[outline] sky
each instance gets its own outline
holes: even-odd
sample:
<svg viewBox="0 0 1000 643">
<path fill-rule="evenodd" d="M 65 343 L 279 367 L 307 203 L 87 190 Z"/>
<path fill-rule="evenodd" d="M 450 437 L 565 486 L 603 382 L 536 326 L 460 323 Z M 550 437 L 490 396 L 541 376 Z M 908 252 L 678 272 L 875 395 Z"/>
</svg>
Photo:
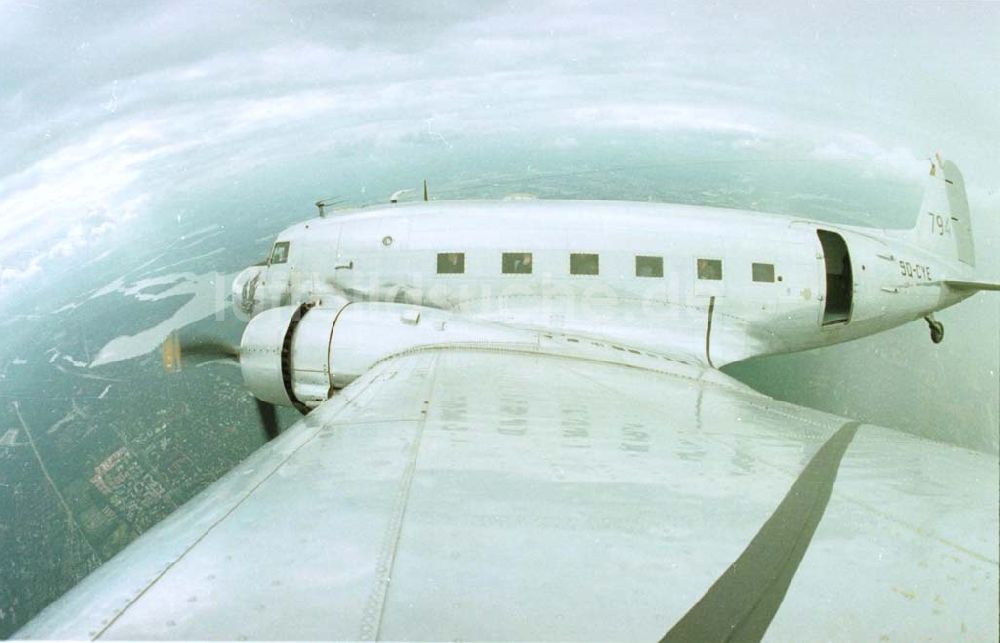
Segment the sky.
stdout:
<svg viewBox="0 0 1000 643">
<path fill-rule="evenodd" d="M 679 3 L 675 2 L 167 2 L 161 3 L 0 0 L 0 292 L 0 316 L 39 306 L 52 292 L 73 294 L 78 267 L 100 259 L 110 249 L 175 236 L 242 211 L 249 218 L 271 210 L 310 216 L 312 199 L 334 193 L 354 203 L 372 202 L 430 175 L 433 194 L 443 184 L 447 195 L 474 196 L 458 189 L 501 176 L 517 192 L 517 178 L 564 170 L 597 170 L 650 163 L 783 162 L 789 184 L 807 196 L 817 174 L 845 167 L 883 190 L 886 208 L 868 217 L 876 225 L 911 225 L 918 203 L 896 198 L 919 188 L 930 156 L 938 150 L 962 167 L 971 200 L 982 278 L 1000 279 L 1000 73 L 1000 3 L 986 2 Z M 899 394 L 933 396 L 944 378 L 967 392 L 955 402 L 970 408 L 986 395 L 979 431 L 995 431 L 998 298 L 981 295 L 949 317 L 951 359 L 915 353 L 910 344 L 926 329 L 899 331 L 892 366 L 928 370 L 923 389 Z M 833 368 L 855 372 L 853 402 L 830 409 L 856 415 L 876 402 L 868 395 L 884 367 L 865 343 L 836 353 L 792 362 L 797 369 Z M 768 370 L 769 381 L 792 387 L 792 381 Z M 582 183 L 576 198 L 602 197 Z M 605 182 L 629 180 L 629 172 L 619 172 Z"/>
<path fill-rule="evenodd" d="M 994 3 L 768 3 L 764 4 L 512 2 L 352 3 L 219 3 L 39 2 L 6 0 L 0 6 L 0 131 L 0 227 L 0 300 L 60 261 L 92 249 L 126 222 L 149 216 L 163 195 L 233 179 L 249 169 L 320 154 L 343 166 L 390 157 L 397 148 L 434 158 L 479 141 L 574 147 L 583 133 L 613 137 L 712 134 L 764 158 L 854 159 L 895 177 L 915 177 L 932 151 L 941 149 L 964 168 L 975 200 L 997 201 L 1000 86 L 994 63 L 1000 58 L 998 11 Z"/>
</svg>

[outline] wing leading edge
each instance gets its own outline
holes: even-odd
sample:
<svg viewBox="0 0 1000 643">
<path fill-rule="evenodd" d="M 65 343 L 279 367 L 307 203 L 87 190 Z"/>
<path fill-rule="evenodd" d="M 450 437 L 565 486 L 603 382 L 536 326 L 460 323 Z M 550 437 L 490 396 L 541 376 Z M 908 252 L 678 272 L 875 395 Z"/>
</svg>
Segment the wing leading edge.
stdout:
<svg viewBox="0 0 1000 643">
<path fill-rule="evenodd" d="M 833 639 L 995 636 L 997 619 L 997 463 L 991 457 L 770 400 L 714 373 L 707 379 L 567 358 L 490 350 L 454 349 L 417 352 L 383 362 L 115 557 L 17 633 L 23 638 L 518 639 L 642 639 L 736 631 L 779 639 L 801 639 L 805 632 Z"/>
</svg>

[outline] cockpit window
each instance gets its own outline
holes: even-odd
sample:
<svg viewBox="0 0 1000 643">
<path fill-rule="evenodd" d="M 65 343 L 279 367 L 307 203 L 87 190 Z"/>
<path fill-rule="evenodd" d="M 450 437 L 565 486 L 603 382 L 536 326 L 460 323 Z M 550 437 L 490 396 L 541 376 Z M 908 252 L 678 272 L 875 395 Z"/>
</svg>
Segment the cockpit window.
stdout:
<svg viewBox="0 0 1000 643">
<path fill-rule="evenodd" d="M 712 259 L 698 258 L 697 263 L 697 267 L 698 279 L 707 280 L 722 280 L 722 261 L 717 259 Z"/>
<path fill-rule="evenodd" d="M 464 253 L 454 252 L 448 253 L 438 253 L 437 258 L 437 274 L 460 274 L 464 273 Z"/>
<path fill-rule="evenodd" d="M 270 265 L 286 263 L 288 258 L 289 248 L 290 243 L 288 241 L 275 243 L 270 260 Z"/>
</svg>

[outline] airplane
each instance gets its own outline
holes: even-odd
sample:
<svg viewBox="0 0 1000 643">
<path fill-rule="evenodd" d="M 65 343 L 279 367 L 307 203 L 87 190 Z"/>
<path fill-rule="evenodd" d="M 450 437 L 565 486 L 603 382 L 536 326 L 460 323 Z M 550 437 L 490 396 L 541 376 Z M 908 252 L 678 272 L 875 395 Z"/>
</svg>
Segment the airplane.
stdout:
<svg viewBox="0 0 1000 643">
<path fill-rule="evenodd" d="M 683 205 L 584 201 L 436 202 L 401 202 L 349 212 L 325 211 L 278 234 L 267 261 L 242 271 L 233 284 L 234 305 L 249 316 L 240 345 L 170 340 L 163 356 L 172 364 L 198 353 L 237 360 L 271 441 L 95 571 L 16 633 L 15 639 L 146 639 L 803 640 L 996 639 L 998 632 L 998 463 L 995 457 L 772 399 L 722 373 L 718 367 L 744 359 L 841 343 L 924 318 L 936 344 L 945 332 L 933 313 L 1000 284 L 978 278 L 964 181 L 955 163 L 934 157 L 916 226 L 909 230 L 881 230 L 768 214 Z M 273 405 L 297 408 L 305 417 L 278 433 Z"/>
</svg>

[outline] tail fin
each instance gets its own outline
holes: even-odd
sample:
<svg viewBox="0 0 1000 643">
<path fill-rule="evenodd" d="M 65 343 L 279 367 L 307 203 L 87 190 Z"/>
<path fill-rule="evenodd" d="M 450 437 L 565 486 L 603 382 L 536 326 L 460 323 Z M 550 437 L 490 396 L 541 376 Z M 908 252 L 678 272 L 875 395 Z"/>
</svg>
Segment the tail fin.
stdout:
<svg viewBox="0 0 1000 643">
<path fill-rule="evenodd" d="M 908 234 L 912 243 L 927 249 L 944 258 L 955 259 L 970 266 L 975 266 L 975 256 L 970 215 L 963 177 L 957 166 L 936 154 L 932 162 L 916 226 Z"/>
</svg>

